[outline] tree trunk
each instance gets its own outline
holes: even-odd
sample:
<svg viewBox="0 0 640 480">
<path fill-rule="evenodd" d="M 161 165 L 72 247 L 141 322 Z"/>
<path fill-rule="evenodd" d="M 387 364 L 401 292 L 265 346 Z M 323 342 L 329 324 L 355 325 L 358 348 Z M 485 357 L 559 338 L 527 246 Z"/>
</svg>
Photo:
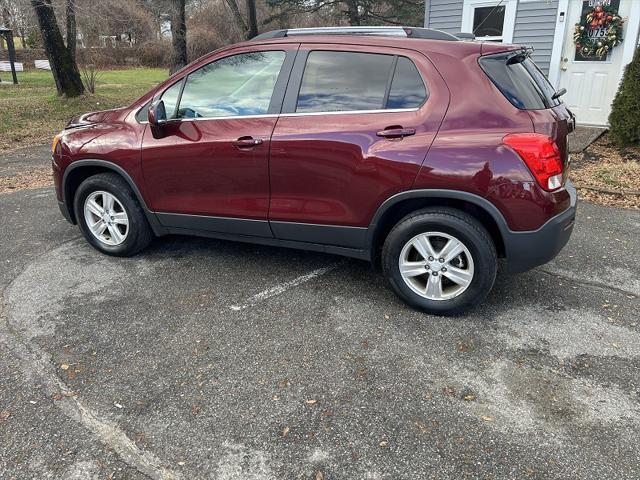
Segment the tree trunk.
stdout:
<svg viewBox="0 0 640 480">
<path fill-rule="evenodd" d="M 245 37 L 248 40 L 254 37 L 258 34 L 257 20 L 256 5 L 255 0 L 246 0 L 246 4 L 248 17 L 248 26 Z"/>
<path fill-rule="evenodd" d="M 74 62 L 76 61 L 76 46 L 77 32 L 76 27 L 75 4 L 75 0 L 66 0 L 66 26 L 67 44 L 67 48 Z"/>
<path fill-rule="evenodd" d="M 0 24 L 1 25 L 7 28 L 11 28 L 11 23 L 9 20 L 10 15 L 7 7 L 3 6 L 1 11 Z M 4 43 L 5 43 L 4 37 L 0 35 L 0 52 L 4 51 L 5 47 Z"/>
<path fill-rule="evenodd" d="M 358 8 L 358 4 L 357 0 L 346 0 L 347 10 L 347 14 L 349 21 L 350 26 L 360 26 L 361 20 Z"/>
<path fill-rule="evenodd" d="M 171 57 L 170 68 L 170 74 L 174 73 L 187 64 L 186 24 L 185 4 L 187 0 L 172 0 L 173 6 L 173 14 L 171 22 L 172 42 L 173 49 Z"/>
<path fill-rule="evenodd" d="M 38 22 L 47 55 L 56 84 L 57 90 L 59 95 L 64 95 L 68 97 L 75 97 L 84 93 L 84 89 L 76 62 L 70 54 L 64 43 L 63 38 L 57 23 L 54 11 L 51 4 L 51 0 L 31 0 Z"/>
</svg>

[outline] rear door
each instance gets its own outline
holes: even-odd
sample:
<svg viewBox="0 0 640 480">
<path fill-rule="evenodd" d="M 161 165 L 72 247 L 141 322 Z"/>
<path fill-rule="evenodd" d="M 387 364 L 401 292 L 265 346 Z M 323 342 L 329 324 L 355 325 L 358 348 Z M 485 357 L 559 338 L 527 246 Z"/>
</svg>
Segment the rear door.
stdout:
<svg viewBox="0 0 640 480">
<path fill-rule="evenodd" d="M 368 225 L 375 211 L 385 199 L 411 186 L 440 125 L 448 104 L 449 94 L 444 82 L 424 55 L 410 50 L 337 44 L 303 44 L 298 52 L 283 105 L 283 110 L 272 136 L 270 166 L 271 187 L 270 222 L 275 236 L 282 239 L 307 241 L 353 247 L 360 247 Z"/>
</svg>

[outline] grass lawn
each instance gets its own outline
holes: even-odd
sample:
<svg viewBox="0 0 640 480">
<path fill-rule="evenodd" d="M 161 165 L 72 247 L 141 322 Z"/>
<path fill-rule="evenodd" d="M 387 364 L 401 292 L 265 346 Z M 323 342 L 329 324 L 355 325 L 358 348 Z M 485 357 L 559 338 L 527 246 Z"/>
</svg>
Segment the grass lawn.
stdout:
<svg viewBox="0 0 640 480">
<path fill-rule="evenodd" d="M 36 71 L 18 72 L 19 85 L 4 84 L 0 85 L 0 152 L 12 150 L 24 146 L 50 141 L 54 135 L 60 131 L 71 117 L 81 113 L 127 105 L 167 77 L 168 73 L 166 69 L 137 68 L 133 69 L 105 71 L 101 73 L 97 83 L 95 96 L 88 94 L 80 98 L 66 99 L 57 96 L 53 77 L 50 71 Z M 11 77 L 3 73 L 1 78 L 7 82 Z"/>
</svg>

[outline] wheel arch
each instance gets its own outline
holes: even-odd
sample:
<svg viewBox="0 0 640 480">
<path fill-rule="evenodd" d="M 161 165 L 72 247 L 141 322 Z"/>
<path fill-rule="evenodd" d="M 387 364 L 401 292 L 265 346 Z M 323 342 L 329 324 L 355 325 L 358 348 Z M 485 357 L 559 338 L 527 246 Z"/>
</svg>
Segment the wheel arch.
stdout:
<svg viewBox="0 0 640 480">
<path fill-rule="evenodd" d="M 160 225 L 154 213 L 148 208 L 144 199 L 138 187 L 129 174 L 120 166 L 110 161 L 95 159 L 87 159 L 73 162 L 67 167 L 63 175 L 62 184 L 64 205 L 73 224 L 77 223 L 73 206 L 76 191 L 82 182 L 91 176 L 102 173 L 114 173 L 125 180 L 134 193 L 138 201 L 142 207 L 153 230 L 156 235 L 161 235 L 165 233 L 163 229 Z"/>
<path fill-rule="evenodd" d="M 400 219 L 412 212 L 426 207 L 443 206 L 455 208 L 470 214 L 479 221 L 488 231 L 495 245 L 499 257 L 506 257 L 505 241 L 508 237 L 509 229 L 504 218 L 498 209 L 487 200 L 477 195 L 467 192 L 439 189 L 419 189 L 399 193 L 386 200 L 377 210 L 369 226 L 368 243 L 371 254 L 371 258 L 374 263 L 378 263 L 382 246 L 387 235 Z"/>
</svg>

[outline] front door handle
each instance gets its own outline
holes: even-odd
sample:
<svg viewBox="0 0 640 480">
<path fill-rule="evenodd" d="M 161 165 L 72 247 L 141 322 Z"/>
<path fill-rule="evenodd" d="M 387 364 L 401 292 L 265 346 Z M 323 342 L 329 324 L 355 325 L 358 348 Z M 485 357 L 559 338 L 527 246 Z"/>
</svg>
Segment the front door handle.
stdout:
<svg viewBox="0 0 640 480">
<path fill-rule="evenodd" d="M 263 139 L 259 138 L 254 138 L 250 136 L 244 136 L 239 138 L 235 141 L 233 143 L 234 146 L 240 149 L 246 149 L 254 147 L 259 145 L 263 143 Z"/>
<path fill-rule="evenodd" d="M 414 135 L 416 132 L 415 128 L 407 128 L 397 127 L 388 127 L 381 131 L 377 132 L 377 136 L 387 138 L 393 139 L 402 138 L 407 136 Z"/>
</svg>

